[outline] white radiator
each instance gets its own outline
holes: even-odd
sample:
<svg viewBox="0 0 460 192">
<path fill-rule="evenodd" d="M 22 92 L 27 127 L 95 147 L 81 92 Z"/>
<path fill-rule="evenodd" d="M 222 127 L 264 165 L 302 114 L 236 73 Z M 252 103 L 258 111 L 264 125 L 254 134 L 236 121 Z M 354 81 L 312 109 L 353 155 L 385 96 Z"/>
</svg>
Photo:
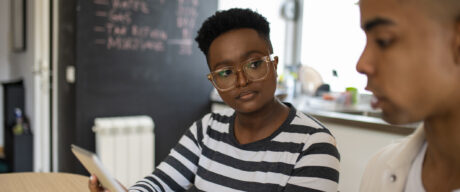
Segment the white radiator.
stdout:
<svg viewBox="0 0 460 192">
<path fill-rule="evenodd" d="M 154 124 L 152 119 L 147 116 L 130 116 L 126 117 L 118 117 L 96 118 L 93 130 L 96 134 L 96 152 L 104 165 L 113 176 L 126 187 L 133 185 L 137 181 L 152 172 L 154 168 Z"/>
</svg>

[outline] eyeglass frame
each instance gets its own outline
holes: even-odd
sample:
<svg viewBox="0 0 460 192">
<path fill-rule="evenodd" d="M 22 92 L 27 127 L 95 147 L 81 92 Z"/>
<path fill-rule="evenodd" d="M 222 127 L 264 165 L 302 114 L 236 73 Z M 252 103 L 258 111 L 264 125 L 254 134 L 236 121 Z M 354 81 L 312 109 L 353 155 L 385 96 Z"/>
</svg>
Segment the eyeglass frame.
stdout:
<svg viewBox="0 0 460 192">
<path fill-rule="evenodd" d="M 274 54 L 270 54 L 259 58 L 266 62 L 266 64 L 268 68 L 267 72 L 264 76 L 259 79 L 255 80 L 250 80 L 253 82 L 262 81 L 266 79 L 269 73 L 269 63 L 271 64 L 274 60 L 276 56 L 272 55 Z M 207 75 L 208 80 L 211 81 L 211 82 L 216 89 L 220 91 L 227 91 L 235 88 L 237 83 L 237 78 L 235 81 L 234 85 L 228 88 L 224 89 L 222 89 L 217 86 L 215 80 L 214 82 L 213 74 L 217 72 L 217 70 L 213 70 L 215 71 L 212 71 L 208 74 Z M 245 76 L 245 77 L 247 80 L 249 79 L 246 74 L 246 73 L 243 69 L 242 65 L 247 64 L 252 61 L 253 61 L 253 59 L 249 59 L 242 62 L 235 66 L 229 66 L 231 67 L 235 69 L 236 69 L 236 74 L 237 74 L 242 71 Z M 217 69 L 220 70 L 222 69 Z"/>
</svg>

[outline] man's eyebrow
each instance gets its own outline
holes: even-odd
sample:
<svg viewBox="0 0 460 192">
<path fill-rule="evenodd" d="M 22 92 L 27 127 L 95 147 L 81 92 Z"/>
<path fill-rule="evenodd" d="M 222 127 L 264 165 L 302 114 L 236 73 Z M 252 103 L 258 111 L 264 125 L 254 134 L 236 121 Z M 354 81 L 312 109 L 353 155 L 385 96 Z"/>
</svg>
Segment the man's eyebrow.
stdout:
<svg viewBox="0 0 460 192">
<path fill-rule="evenodd" d="M 391 20 L 379 17 L 376 17 L 376 18 L 366 21 L 362 26 L 363 30 L 366 32 L 367 32 L 378 26 L 383 25 L 392 25 L 396 24 L 392 21 Z"/>
</svg>

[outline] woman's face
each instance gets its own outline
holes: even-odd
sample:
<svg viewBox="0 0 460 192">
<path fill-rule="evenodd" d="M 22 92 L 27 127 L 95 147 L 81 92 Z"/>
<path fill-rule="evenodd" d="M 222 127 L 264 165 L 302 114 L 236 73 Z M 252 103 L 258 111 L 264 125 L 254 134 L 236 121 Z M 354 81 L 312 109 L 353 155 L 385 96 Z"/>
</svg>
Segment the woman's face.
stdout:
<svg viewBox="0 0 460 192">
<path fill-rule="evenodd" d="M 224 67 L 239 67 L 241 63 L 252 59 L 270 55 L 268 43 L 254 30 L 247 28 L 243 28 L 241 29 L 231 30 L 219 36 L 211 43 L 208 55 L 208 62 L 211 72 Z M 268 64 L 268 75 L 262 80 L 258 81 L 252 81 L 246 77 L 243 71 L 238 72 L 234 88 L 224 91 L 218 91 L 224 102 L 238 112 L 243 113 L 251 113 L 259 110 L 267 104 L 274 101 L 274 94 L 276 87 L 276 67 L 278 62 L 277 58 Z"/>
</svg>

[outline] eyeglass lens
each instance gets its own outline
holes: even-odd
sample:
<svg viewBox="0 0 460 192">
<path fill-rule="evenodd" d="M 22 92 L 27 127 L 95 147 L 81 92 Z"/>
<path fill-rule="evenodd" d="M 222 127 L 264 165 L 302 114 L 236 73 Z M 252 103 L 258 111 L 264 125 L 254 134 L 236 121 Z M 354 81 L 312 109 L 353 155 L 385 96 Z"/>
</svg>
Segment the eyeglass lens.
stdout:
<svg viewBox="0 0 460 192">
<path fill-rule="evenodd" d="M 248 80 L 255 81 L 263 79 L 267 75 L 268 69 L 268 62 L 264 59 L 260 58 L 243 64 L 242 69 L 245 76 Z M 228 89 L 232 87 L 236 84 L 237 78 L 237 70 L 233 67 L 224 68 L 213 72 L 213 81 L 216 86 L 220 89 Z"/>
</svg>

